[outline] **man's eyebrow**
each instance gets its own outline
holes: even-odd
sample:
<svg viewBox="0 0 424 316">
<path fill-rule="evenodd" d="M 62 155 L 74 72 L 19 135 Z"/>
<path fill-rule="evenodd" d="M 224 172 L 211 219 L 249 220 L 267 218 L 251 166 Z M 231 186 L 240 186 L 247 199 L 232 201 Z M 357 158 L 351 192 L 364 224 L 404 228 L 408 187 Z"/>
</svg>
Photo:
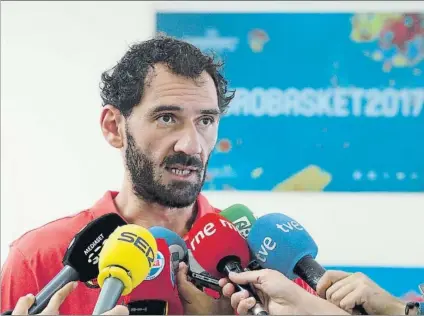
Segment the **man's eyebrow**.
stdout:
<svg viewBox="0 0 424 316">
<path fill-rule="evenodd" d="M 169 111 L 174 112 L 178 111 L 179 112 L 183 111 L 183 108 L 181 106 L 175 105 L 161 105 L 157 107 L 153 109 L 152 108 L 151 115 L 155 115 L 159 113 Z M 218 109 L 212 108 L 210 109 L 206 109 L 200 110 L 200 114 L 205 115 L 214 115 L 218 116 L 220 115 L 220 111 Z"/>
<path fill-rule="evenodd" d="M 220 115 L 220 111 L 218 109 L 212 108 L 214 109 L 205 109 L 200 111 L 201 114 L 206 114 L 219 116 Z"/>
<path fill-rule="evenodd" d="M 182 111 L 183 109 L 183 108 L 177 105 L 161 105 L 157 107 L 153 109 L 152 108 L 151 114 L 153 115 L 157 114 L 161 112 L 170 111 Z"/>
</svg>

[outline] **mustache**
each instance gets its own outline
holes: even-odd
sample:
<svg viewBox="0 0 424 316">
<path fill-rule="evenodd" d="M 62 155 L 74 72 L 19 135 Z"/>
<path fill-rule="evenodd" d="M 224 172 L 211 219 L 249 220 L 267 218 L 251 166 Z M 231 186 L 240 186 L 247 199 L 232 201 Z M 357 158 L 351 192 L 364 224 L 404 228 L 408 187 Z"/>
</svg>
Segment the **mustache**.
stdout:
<svg viewBox="0 0 424 316">
<path fill-rule="evenodd" d="M 162 166 L 167 167 L 177 164 L 188 167 L 194 167 L 200 170 L 202 170 L 204 166 L 202 162 L 198 157 L 192 156 L 187 155 L 181 152 L 180 152 L 171 156 L 167 156 L 164 160 L 162 164 Z"/>
</svg>

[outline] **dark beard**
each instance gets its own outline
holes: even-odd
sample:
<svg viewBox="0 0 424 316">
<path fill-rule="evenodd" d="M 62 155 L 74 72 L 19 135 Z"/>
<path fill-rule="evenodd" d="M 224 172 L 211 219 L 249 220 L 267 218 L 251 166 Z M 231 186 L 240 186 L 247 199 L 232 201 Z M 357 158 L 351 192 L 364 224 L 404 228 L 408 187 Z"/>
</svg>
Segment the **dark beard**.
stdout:
<svg viewBox="0 0 424 316">
<path fill-rule="evenodd" d="M 133 191 L 137 197 L 148 203 L 154 203 L 171 208 L 183 208 L 192 205 L 196 200 L 204 184 L 208 160 L 204 167 L 199 158 L 189 156 L 181 152 L 176 153 L 171 156 L 167 156 L 155 172 L 155 166 L 149 156 L 139 150 L 132 135 L 129 132 L 127 127 L 126 133 L 127 137 L 126 160 L 126 165 L 131 178 Z M 187 181 L 173 181 L 166 185 L 161 183 L 162 178 L 159 174 L 160 168 L 166 172 L 164 168 L 174 164 L 180 164 L 184 166 L 192 166 L 198 168 L 197 179 L 195 183 Z"/>
</svg>

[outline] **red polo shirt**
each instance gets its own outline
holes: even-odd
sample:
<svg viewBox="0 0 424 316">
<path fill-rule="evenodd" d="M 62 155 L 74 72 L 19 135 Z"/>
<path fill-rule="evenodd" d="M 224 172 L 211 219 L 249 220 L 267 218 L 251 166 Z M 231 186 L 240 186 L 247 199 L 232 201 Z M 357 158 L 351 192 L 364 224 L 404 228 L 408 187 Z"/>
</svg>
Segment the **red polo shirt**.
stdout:
<svg viewBox="0 0 424 316">
<path fill-rule="evenodd" d="M 107 213 L 119 213 L 113 200 L 119 192 L 108 191 L 94 206 L 75 215 L 59 219 L 26 233 L 11 244 L 8 257 L 2 268 L 1 275 L 1 301 L 0 312 L 14 308 L 19 298 L 29 293 L 36 295 L 63 267 L 62 260 L 70 241 L 83 227 L 93 220 Z M 100 292 L 100 288 L 90 288 L 84 284 L 80 283 L 76 290 L 65 300 L 60 309 L 60 314 L 91 314 L 97 301 Z M 211 206 L 203 195 L 198 196 L 198 214 L 196 220 L 208 213 L 217 213 L 221 211 Z M 301 280 L 295 280 L 297 284 L 311 292 L 314 292 Z M 169 310 L 169 315 L 174 313 L 181 314 L 182 309 L 178 311 Z"/>
</svg>

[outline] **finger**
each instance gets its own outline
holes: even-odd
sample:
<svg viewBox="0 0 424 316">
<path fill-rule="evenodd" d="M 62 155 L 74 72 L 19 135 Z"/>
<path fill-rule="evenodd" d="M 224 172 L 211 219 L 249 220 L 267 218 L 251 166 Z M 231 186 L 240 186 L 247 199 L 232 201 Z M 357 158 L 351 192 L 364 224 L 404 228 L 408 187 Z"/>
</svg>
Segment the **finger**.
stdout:
<svg viewBox="0 0 424 316">
<path fill-rule="evenodd" d="M 224 287 L 228 282 L 229 284 L 229 279 L 227 278 L 221 278 L 219 281 L 219 285 L 220 287 Z"/>
<path fill-rule="evenodd" d="M 256 301 L 253 297 L 249 297 L 249 298 L 241 300 L 237 308 L 237 313 L 240 315 L 249 315 L 249 310 L 255 306 L 256 302 Z"/>
<path fill-rule="evenodd" d="M 222 292 L 224 296 L 230 298 L 235 292 L 235 286 L 231 283 L 226 284 L 222 289 Z"/>
<path fill-rule="evenodd" d="M 350 283 L 348 282 L 343 282 L 346 280 L 342 280 L 330 286 L 327 290 L 325 294 L 325 299 L 329 301 L 331 301 L 331 297 L 338 291 L 343 287 L 348 284 Z"/>
<path fill-rule="evenodd" d="M 361 289 L 357 288 L 342 299 L 339 304 L 340 308 L 341 308 L 350 314 L 354 313 L 353 312 L 353 308 L 357 305 L 363 304 L 360 300 L 361 296 Z"/>
<path fill-rule="evenodd" d="M 122 305 L 117 305 L 112 309 L 100 315 L 129 315 L 129 311 L 127 307 Z"/>
<path fill-rule="evenodd" d="M 266 271 L 267 270 L 258 270 L 254 271 L 250 271 L 242 272 L 238 273 L 230 272 L 229 277 L 230 280 L 238 284 L 256 283 L 260 283 L 260 279 L 265 275 Z"/>
<path fill-rule="evenodd" d="M 179 269 L 177 273 L 177 284 L 178 290 L 180 294 L 187 302 L 191 303 L 193 303 L 188 300 L 189 297 L 193 297 L 193 293 L 198 293 L 196 294 L 202 293 L 204 293 L 200 290 L 192 283 L 187 279 L 188 267 L 184 262 L 180 262 L 179 265 Z"/>
<path fill-rule="evenodd" d="M 188 280 L 188 267 L 184 262 L 180 262 L 178 267 L 177 276 L 177 285 L 180 285 L 185 286 L 187 282 L 188 283 L 192 283 Z"/>
<path fill-rule="evenodd" d="M 332 293 L 328 300 L 329 301 L 333 303 L 335 305 L 340 306 L 340 303 L 342 299 L 355 290 L 356 286 L 354 283 L 347 283 L 341 287 L 336 291 Z"/>
<path fill-rule="evenodd" d="M 62 288 L 53 295 L 49 302 L 47 306 L 40 314 L 41 315 L 50 315 L 57 314 L 59 313 L 59 309 L 62 304 L 72 291 L 77 287 L 78 283 L 76 282 L 69 282 Z"/>
<path fill-rule="evenodd" d="M 268 297 L 268 296 L 265 295 L 263 291 L 258 289 L 257 291 L 256 289 L 256 293 L 259 298 L 260 302 L 262 302 L 262 304 L 265 304 Z"/>
<path fill-rule="evenodd" d="M 352 274 L 343 271 L 333 270 L 329 270 L 325 272 L 325 273 L 321 278 L 318 283 L 316 289 L 317 294 L 322 298 L 326 298 L 326 291 L 335 283 L 347 277 Z"/>
<path fill-rule="evenodd" d="M 12 313 L 12 315 L 28 315 L 28 311 L 31 306 L 34 302 L 35 301 L 35 297 L 33 294 L 29 294 L 27 295 L 19 298 L 19 299 Z"/>
<path fill-rule="evenodd" d="M 177 275 L 184 276 L 186 279 L 188 271 L 188 267 L 186 263 L 184 262 L 180 262 L 178 268 L 178 270 Z"/>
<path fill-rule="evenodd" d="M 249 293 L 246 291 L 235 292 L 231 297 L 231 306 L 236 310 L 241 300 L 245 299 L 249 297 Z"/>
<path fill-rule="evenodd" d="M 348 276 L 344 278 L 339 280 L 334 283 L 326 290 L 325 294 L 325 298 L 328 300 L 330 300 L 333 294 L 344 286 L 348 284 L 356 283 L 355 280 L 355 279 L 352 274 L 349 274 Z"/>
</svg>

